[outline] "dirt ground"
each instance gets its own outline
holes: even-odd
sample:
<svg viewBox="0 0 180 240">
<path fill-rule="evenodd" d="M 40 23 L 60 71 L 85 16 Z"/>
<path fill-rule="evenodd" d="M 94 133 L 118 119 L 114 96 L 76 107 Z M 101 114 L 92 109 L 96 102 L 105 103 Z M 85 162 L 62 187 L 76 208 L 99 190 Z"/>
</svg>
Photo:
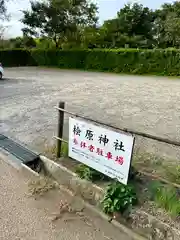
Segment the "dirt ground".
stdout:
<svg viewBox="0 0 180 240">
<path fill-rule="evenodd" d="M 28 176 L 1 160 L 0 161 L 0 235 L 0 239 L 5 240 L 19 239 L 26 240 L 99 240 L 115 240 L 119 239 L 126 240 L 133 240 L 125 234 L 121 232 L 107 221 L 103 220 L 91 211 L 85 208 L 83 212 L 82 218 L 77 215 L 65 215 L 60 219 L 53 222 L 52 219 L 59 214 L 59 206 L 61 201 L 72 201 L 71 196 L 62 192 L 50 192 L 44 196 L 36 199 L 30 196 L 29 193 L 28 182 L 33 180 L 32 176 Z M 81 206 L 76 205 L 77 209 L 82 209 Z"/>
<path fill-rule="evenodd" d="M 52 136 L 56 134 L 57 124 L 57 111 L 53 108 L 62 100 L 66 102 L 66 108 L 71 111 L 111 124 L 118 127 L 125 127 L 155 135 L 176 140 L 180 140 L 180 106 L 179 102 L 180 96 L 180 80 L 175 78 L 135 76 L 126 76 L 114 74 L 64 70 L 28 67 L 22 68 L 9 68 L 5 69 L 5 80 L 0 82 L 0 131 L 16 138 L 23 142 L 35 147 L 45 139 L 51 140 Z M 142 138 L 136 138 L 136 148 L 140 147 L 142 151 L 150 151 L 168 157 L 179 160 L 180 156 L 180 149 L 166 144 L 162 144 Z M 68 134 L 67 127 L 67 116 L 66 114 L 65 129 L 66 138 Z"/>
</svg>

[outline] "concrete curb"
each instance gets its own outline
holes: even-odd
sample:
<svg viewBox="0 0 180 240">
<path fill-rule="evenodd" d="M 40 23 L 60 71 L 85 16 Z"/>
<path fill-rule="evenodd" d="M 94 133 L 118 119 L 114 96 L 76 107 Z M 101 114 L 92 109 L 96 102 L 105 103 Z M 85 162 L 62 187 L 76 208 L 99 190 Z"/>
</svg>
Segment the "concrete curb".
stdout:
<svg viewBox="0 0 180 240">
<path fill-rule="evenodd" d="M 18 170 L 21 168 L 21 164 L 20 160 L 15 157 L 14 156 L 10 154 L 6 151 L 4 149 L 0 148 L 0 158 L 8 164 L 12 166 Z"/>
<path fill-rule="evenodd" d="M 68 175 L 72 177 L 77 178 L 77 175 L 71 171 L 61 165 L 58 164 L 52 161 L 44 156 L 40 156 L 40 157 L 43 162 L 45 166 L 46 172 L 48 169 L 48 173 L 53 174 L 53 170 L 54 172 L 57 167 L 60 172 L 64 172 Z M 126 234 L 134 240 L 146 240 L 146 238 L 142 237 L 135 233 L 131 230 L 116 221 L 113 220 L 111 223 L 116 227 L 119 228 L 120 231 L 125 233 Z M 97 208 L 93 206 L 86 202 L 87 201 L 82 200 L 85 207 L 86 207 L 98 215 L 105 220 L 108 221 L 108 216 L 99 211 Z M 31 174 L 38 178 L 40 177 L 40 174 L 39 174 L 31 169 L 27 166 L 25 164 L 21 163 L 21 167 L 23 172 L 28 175 Z M 77 194 L 77 191 L 75 194 L 69 189 L 65 187 L 65 184 L 62 185 L 61 186 L 59 181 L 56 181 L 58 179 L 55 179 L 55 182 L 58 184 L 60 189 L 65 192 L 73 196 Z M 3 153 L 3 155 L 0 151 L 0 157 L 6 162 L 7 162 L 13 166 L 14 166 L 10 160 L 8 160 L 8 154 Z M 103 190 L 95 185 L 92 186 L 95 187 L 101 191 Z M 54 179 L 54 174 L 53 177 Z"/>
<path fill-rule="evenodd" d="M 133 240 L 145 240 L 147 239 L 143 237 L 134 232 L 130 229 L 125 226 L 114 220 L 111 222 L 115 227 L 119 228 L 120 231 L 128 235 Z M 82 199 L 84 206 L 92 211 L 96 214 L 98 215 L 105 220 L 108 221 L 108 216 L 101 212 L 95 207 L 88 203 Z M 67 173 L 72 174 L 72 176 L 76 177 L 76 174 L 75 174 L 69 170 L 62 166 L 58 164 L 43 156 L 41 156 L 41 160 L 45 163 L 45 161 L 49 161 L 49 163 L 51 163 L 57 167 L 62 169 L 63 171 L 67 171 Z M 36 177 L 40 177 L 40 174 L 39 174 L 35 172 L 31 169 L 25 165 L 23 164 L 21 165 L 24 171 L 25 170 L 27 172 L 32 174 Z M 61 185 L 59 185 L 60 183 L 55 180 L 55 181 L 59 186 L 60 189 L 68 194 L 72 195 L 73 196 L 75 195 L 72 191 Z"/>
<path fill-rule="evenodd" d="M 98 204 L 103 194 L 103 189 L 87 181 L 81 179 L 77 177 L 77 175 L 71 171 L 60 164 L 58 164 L 44 156 L 40 156 L 40 157 L 44 164 L 46 171 L 52 175 L 54 179 L 58 182 L 65 191 L 73 195 L 75 195 L 83 198 L 85 206 L 90 209 L 97 214 L 102 218 L 108 221 L 108 216 L 101 212 L 100 211 L 97 207 Z M 146 238 L 141 236 L 125 226 L 114 220 L 113 219 L 111 223 L 121 231 L 128 235 L 128 236 L 134 240 L 145 240 Z M 89 200 L 93 201 L 94 205 L 87 203 L 88 199 Z M 96 189 L 95 194 L 93 194 L 93 189 Z M 86 193 L 82 191 L 86 189 Z M 88 196 L 87 192 L 88 192 L 90 196 Z M 89 199 L 92 197 L 94 199 Z M 90 188 L 91 185 L 91 190 Z"/>
<path fill-rule="evenodd" d="M 98 213 L 102 217 L 107 220 L 107 216 L 98 210 L 98 206 L 104 194 L 104 190 L 98 186 L 87 181 L 79 178 L 76 174 L 60 164 L 53 161 L 44 156 L 40 156 L 46 170 L 60 185 L 69 190 L 75 195 L 80 197 L 86 202 L 87 206 Z M 132 211 L 130 216 L 131 222 L 131 226 L 134 231 L 124 225 L 122 218 L 122 224 L 115 220 L 112 221 L 112 224 L 119 228 L 122 231 L 129 235 L 131 238 L 141 240 L 145 239 L 162 240 L 180 240 L 180 231 L 172 227 L 153 216 L 138 209 Z"/>
<path fill-rule="evenodd" d="M 45 168 L 47 174 L 53 177 L 54 181 L 58 184 L 60 189 L 65 192 L 73 196 L 79 197 L 80 200 L 82 200 L 84 205 L 102 218 L 108 221 L 108 216 L 103 213 L 98 209 L 98 205 L 104 193 L 103 189 L 94 184 L 84 180 L 80 179 L 76 174 L 65 167 L 51 160 L 44 156 L 40 156 Z M 133 240 L 143 240 L 147 239 L 160 240 L 180 240 L 180 231 L 177 229 L 171 227 L 167 224 L 162 222 L 155 217 L 139 210 L 132 214 L 133 223 L 132 227 L 136 232 L 127 227 L 114 219 L 111 223 L 121 231 L 128 235 Z M 40 175 L 22 163 L 21 164 L 21 170 L 23 170 L 24 174 L 30 176 L 35 175 L 33 176 L 39 179 Z M 19 162 L 18 167 L 11 160 L 10 155 L 4 152 L 0 152 L 0 158 L 6 162 L 19 170 Z M 144 237 L 140 235 L 146 236 Z"/>
<path fill-rule="evenodd" d="M 21 166 L 26 173 L 27 171 L 34 175 L 34 176 L 39 177 L 41 176 L 36 172 L 32 170 L 32 169 L 25 165 L 26 164 L 21 163 Z"/>
</svg>

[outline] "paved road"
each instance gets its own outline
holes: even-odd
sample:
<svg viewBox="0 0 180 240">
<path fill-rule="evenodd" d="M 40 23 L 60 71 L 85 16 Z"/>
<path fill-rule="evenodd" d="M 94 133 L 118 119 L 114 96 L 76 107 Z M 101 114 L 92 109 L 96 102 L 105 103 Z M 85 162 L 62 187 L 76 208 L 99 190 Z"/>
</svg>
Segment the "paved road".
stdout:
<svg viewBox="0 0 180 240">
<path fill-rule="evenodd" d="M 28 196 L 28 184 L 27 184 L 32 177 L 28 177 L 22 174 L 21 170 L 18 171 L 0 159 L 0 233 L 0 240 L 10 240 L 14 239 L 19 240 L 89 240 L 115 240 L 119 239 L 124 240 L 133 240 L 125 234 L 120 232 L 120 230 L 114 227 L 106 221 L 98 217 L 87 209 L 84 210 L 84 215 L 82 219 L 76 216 L 66 216 L 52 223 L 52 220 L 58 212 L 58 207 L 61 200 L 71 200 L 69 195 L 59 192 L 51 192 L 43 197 L 36 200 L 33 198 Z M 75 218 L 70 221 L 64 222 L 72 217 Z"/>
<path fill-rule="evenodd" d="M 13 68 L 5 70 L 7 80 L 0 82 L 0 132 L 8 133 L 24 142 L 35 146 L 39 142 L 41 142 L 40 137 L 51 139 L 51 136 L 56 132 L 57 112 L 53 107 L 57 105 L 60 100 L 66 101 L 66 107 L 71 111 L 86 115 L 96 119 L 101 120 L 116 126 L 125 127 L 176 140 L 180 140 L 180 80 L 156 77 L 125 76 L 101 73 L 95 73 L 37 68 L 28 68 Z M 170 157 L 179 159 L 180 155 L 180 151 L 176 148 L 139 138 L 136 140 L 136 146 L 142 149 L 159 153 Z"/>
</svg>

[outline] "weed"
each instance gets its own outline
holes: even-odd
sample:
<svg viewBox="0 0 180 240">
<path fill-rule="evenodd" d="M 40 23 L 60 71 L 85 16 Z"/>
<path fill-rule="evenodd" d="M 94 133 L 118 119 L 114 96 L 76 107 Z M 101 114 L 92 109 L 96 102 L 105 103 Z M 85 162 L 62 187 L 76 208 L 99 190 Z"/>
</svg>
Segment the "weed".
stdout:
<svg viewBox="0 0 180 240">
<path fill-rule="evenodd" d="M 151 185 L 149 189 L 150 189 L 152 199 L 154 200 L 158 207 L 164 208 L 167 212 L 169 212 L 172 217 L 176 217 L 180 216 L 180 200 L 176 189 L 172 187 L 163 185 L 159 182 L 158 181 L 154 181 Z"/>
<path fill-rule="evenodd" d="M 45 145 L 44 150 L 44 154 L 51 158 L 54 158 L 52 159 L 56 158 L 57 153 L 57 149 L 56 144 L 51 144 L 53 145 Z"/>
<path fill-rule="evenodd" d="M 103 211 L 108 214 L 110 214 L 118 212 L 123 213 L 137 203 L 137 198 L 135 190 L 133 186 L 128 185 L 126 186 L 116 181 L 108 185 L 107 189 L 104 197 L 101 203 L 102 205 Z"/>
<path fill-rule="evenodd" d="M 30 195 L 35 196 L 42 196 L 47 192 L 50 190 L 55 189 L 57 186 L 57 184 L 49 178 L 47 177 L 42 177 L 37 180 L 33 181 L 32 181 L 28 183 L 29 191 Z"/>
<path fill-rule="evenodd" d="M 170 166 L 164 166 L 164 167 L 166 174 L 167 178 L 171 181 L 175 183 L 176 183 L 180 184 L 180 166 L 176 166 L 172 165 Z"/>
<path fill-rule="evenodd" d="M 108 180 L 108 177 L 101 173 L 83 164 L 79 164 L 76 170 L 76 172 L 80 178 L 85 179 L 89 181 L 97 181 Z"/>
<path fill-rule="evenodd" d="M 162 163 L 165 162 L 161 160 L 163 159 L 151 153 L 143 152 L 141 152 L 137 150 L 134 155 L 133 158 L 133 163 L 134 167 L 139 168 L 139 167 L 149 169 L 149 170 L 154 169 L 155 166 L 157 168 L 162 166 Z"/>
<path fill-rule="evenodd" d="M 44 146 L 44 151 L 45 155 L 46 155 L 51 158 L 54 159 L 56 159 L 57 153 L 57 146 L 55 143 L 50 145 L 46 144 Z M 68 143 L 62 142 L 61 149 L 61 157 L 68 157 Z"/>
<path fill-rule="evenodd" d="M 137 150 L 133 157 L 133 165 L 136 169 L 145 170 L 145 171 L 150 173 L 154 173 L 171 182 L 173 182 L 179 184 L 180 184 L 180 167 L 178 163 L 176 163 L 177 161 L 163 158 L 150 153 L 145 152 L 143 153 Z"/>
<path fill-rule="evenodd" d="M 61 151 L 61 156 L 64 157 L 68 157 L 68 143 L 62 142 Z"/>
</svg>

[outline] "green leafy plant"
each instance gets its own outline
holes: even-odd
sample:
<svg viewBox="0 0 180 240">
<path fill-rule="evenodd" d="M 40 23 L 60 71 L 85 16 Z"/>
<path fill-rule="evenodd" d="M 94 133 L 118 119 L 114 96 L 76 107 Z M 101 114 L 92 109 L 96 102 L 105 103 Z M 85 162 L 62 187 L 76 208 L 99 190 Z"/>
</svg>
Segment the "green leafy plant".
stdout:
<svg viewBox="0 0 180 240">
<path fill-rule="evenodd" d="M 64 142 L 62 142 L 61 151 L 61 156 L 64 157 L 68 157 L 68 143 Z"/>
<path fill-rule="evenodd" d="M 122 213 L 129 209 L 134 205 L 137 204 L 137 196 L 134 187 L 129 185 L 124 185 L 116 181 L 108 185 L 104 198 L 101 203 L 102 205 L 103 211 L 108 214 L 112 214 L 117 212 Z"/>
<path fill-rule="evenodd" d="M 176 217 L 180 216 L 180 199 L 178 195 L 177 191 L 174 187 L 162 185 L 160 182 L 156 181 L 155 181 L 151 184 L 150 188 L 151 194 L 152 199 L 154 200 L 158 207 L 165 209 L 166 211 L 170 213 L 171 216 Z"/>
<path fill-rule="evenodd" d="M 77 167 L 76 172 L 80 178 L 85 179 L 89 181 L 96 181 L 106 180 L 110 179 L 103 174 L 83 164 L 81 164 Z"/>
<path fill-rule="evenodd" d="M 80 69 L 100 71 L 105 71 L 118 73 L 135 74 L 154 74 L 158 75 L 179 76 L 180 74 L 179 50 L 161 49 L 146 50 L 140 49 L 93 49 L 95 50 L 87 49 L 77 49 L 67 50 L 49 49 L 45 50 L 35 48 L 37 49 L 9 49 L 0 51 L 0 58 L 3 59 L 3 63 L 5 67 L 18 66 L 47 66 L 63 68 L 70 69 Z"/>
</svg>

